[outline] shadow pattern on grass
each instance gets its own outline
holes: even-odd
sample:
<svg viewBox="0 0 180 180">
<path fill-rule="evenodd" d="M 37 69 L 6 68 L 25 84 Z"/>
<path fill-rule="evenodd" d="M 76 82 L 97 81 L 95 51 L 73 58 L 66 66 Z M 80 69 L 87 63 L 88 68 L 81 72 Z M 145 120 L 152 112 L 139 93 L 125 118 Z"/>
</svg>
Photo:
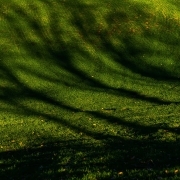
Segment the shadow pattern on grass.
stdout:
<svg viewBox="0 0 180 180">
<path fill-rule="evenodd" d="M 0 65 L 1 81 L 13 84 L 11 88 L 2 83 L 0 91 L 0 100 L 16 108 L 14 114 L 21 114 L 39 116 L 67 127 L 78 133 L 82 133 L 82 138 L 64 141 L 59 141 L 53 139 L 43 144 L 39 144 L 19 150 L 14 151 L 0 152 L 1 161 L 0 166 L 1 170 L 0 175 L 1 179 L 30 179 L 34 178 L 43 179 L 66 179 L 81 178 L 94 179 L 124 178 L 144 179 L 145 177 L 157 179 L 158 177 L 165 178 L 174 178 L 177 174 L 173 172 L 165 173 L 166 168 L 179 167 L 179 155 L 180 143 L 179 139 L 180 131 L 179 127 L 172 128 L 163 124 L 158 124 L 154 126 L 146 126 L 133 122 L 99 111 L 86 110 L 68 105 L 52 97 L 48 94 L 40 90 L 31 88 L 16 75 L 7 65 L 5 61 L 7 55 L 2 52 Z M 93 6 L 77 1 L 75 4 L 69 1 L 60 3 L 56 1 L 47 1 L 43 2 L 39 1 L 43 7 L 47 6 L 50 10 L 49 36 L 44 32 L 46 28 L 42 27 L 40 21 L 34 12 L 38 11 L 39 6 L 33 5 L 28 7 L 31 14 L 19 5 L 11 5 L 9 8 L 18 16 L 13 17 L 10 13 L 0 15 L 8 21 L 13 33 L 15 45 L 21 44 L 33 58 L 38 58 L 45 62 L 49 61 L 60 70 L 67 71 L 68 75 L 64 79 L 58 71 L 54 72 L 57 78 L 52 78 L 22 66 L 27 72 L 43 80 L 60 84 L 65 84 L 67 87 L 73 85 L 77 88 L 86 88 L 106 91 L 110 94 L 114 94 L 118 97 L 123 96 L 132 99 L 146 101 L 153 105 L 169 105 L 174 102 L 141 94 L 132 89 L 120 88 L 113 87 L 106 83 L 94 78 L 84 69 L 79 68 L 73 61 L 72 57 L 72 53 L 78 53 L 88 58 L 90 55 L 87 51 L 82 49 L 81 43 L 75 44 L 67 43 L 59 34 L 63 33 L 63 29 L 58 26 L 60 17 L 56 17 L 56 11 L 62 7 L 64 10 L 71 11 L 72 17 L 71 19 L 73 26 L 84 39 L 83 43 L 87 43 L 94 47 L 94 49 L 112 54 L 114 62 L 142 76 L 167 81 L 173 81 L 179 85 L 179 77 L 171 74 L 167 70 L 152 66 L 143 61 L 143 65 L 134 61 L 137 58 L 142 61 L 141 54 L 145 53 L 149 54 L 154 53 L 152 49 L 145 47 L 141 49 L 137 46 L 140 42 L 134 39 L 131 34 L 126 36 L 120 40 L 124 45 L 124 50 L 117 49 L 112 43 L 110 38 L 113 30 L 109 32 L 100 28 L 94 28 L 99 26 L 96 22 L 96 18 L 93 14 Z M 73 124 L 63 117 L 58 117 L 51 114 L 46 114 L 18 103 L 25 98 L 32 100 L 38 100 L 56 107 L 61 111 L 67 110 L 71 113 L 84 113 L 90 116 L 117 126 L 123 126 L 128 128 L 134 133 L 134 137 L 122 137 L 117 134 L 116 136 L 100 132 L 88 130 L 82 126 L 78 126 Z M 21 25 L 17 24 L 17 17 L 23 22 L 25 21 L 43 44 L 30 42 Z M 173 132 L 177 137 L 175 142 L 169 142 L 157 139 L 152 135 L 160 130 L 162 133 Z M 116 14 L 110 13 L 110 17 L 107 17 L 107 24 L 115 24 L 114 22 L 118 21 Z M 126 12 L 117 12 L 121 22 L 128 21 Z M 137 5 L 135 9 L 141 14 L 146 15 Z M 4 110 L 2 106 L 1 112 L 13 112 L 12 108 Z M 134 170 L 140 170 L 143 172 L 142 177 Z M 96 172 L 96 178 L 92 175 Z M 98 41 L 94 45 L 94 40 Z M 130 173 L 130 169 L 135 171 Z M 75 85 L 77 81 L 78 86 Z M 53 12 L 53 9 L 57 10 Z M 142 29 L 145 33 L 145 29 Z M 130 2 L 125 3 L 130 4 Z M 48 38 L 50 36 L 54 37 Z"/>
<path fill-rule="evenodd" d="M 96 143 L 89 143 L 87 139 L 67 141 L 59 141 L 46 144 L 42 147 L 35 147 L 31 149 L 27 149 L 9 152 L 0 153 L 3 158 L 1 160 L 1 179 L 11 179 L 11 177 L 18 179 L 30 179 L 34 178 L 43 179 L 65 178 L 69 179 L 78 178 L 80 179 L 86 177 L 89 179 L 94 178 L 93 173 L 97 173 L 99 170 L 99 179 L 120 178 L 135 178 L 142 179 L 147 177 L 157 179 L 158 177 L 165 178 L 175 177 L 174 172 L 165 173 L 166 168 L 179 166 L 179 145 L 176 143 L 161 143 L 155 140 L 151 141 L 142 140 L 138 141 L 132 139 L 126 140 L 115 137 L 104 136 L 101 140 L 103 141 L 104 145 Z M 142 178 L 136 172 L 129 174 L 129 170 L 142 170 Z M 118 172 L 123 172 L 123 175 L 118 175 Z M 89 178 L 85 175 L 90 172 Z M 139 152 L 143 152 L 140 157 Z M 164 169 L 164 174 L 161 170 Z"/>
</svg>

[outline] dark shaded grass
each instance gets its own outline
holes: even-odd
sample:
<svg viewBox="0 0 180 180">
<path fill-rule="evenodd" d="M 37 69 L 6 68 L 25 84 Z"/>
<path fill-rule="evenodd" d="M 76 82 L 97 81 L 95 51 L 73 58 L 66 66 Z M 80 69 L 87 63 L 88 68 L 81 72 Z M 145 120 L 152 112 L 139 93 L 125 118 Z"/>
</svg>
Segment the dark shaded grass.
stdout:
<svg viewBox="0 0 180 180">
<path fill-rule="evenodd" d="M 154 140 L 147 139 L 145 140 L 131 140 L 133 139 L 125 140 L 120 138 L 109 136 L 104 136 L 100 138 L 101 142 L 93 142 L 87 139 L 66 141 L 61 141 L 45 144 L 41 147 L 35 147 L 22 150 L 18 150 L 14 152 L 1 152 L 1 179 L 8 179 L 30 179 L 34 178 L 41 179 L 56 179 L 54 178 L 63 179 L 74 179 L 72 178 L 80 179 L 84 177 L 89 173 L 100 173 L 100 177 L 96 176 L 96 179 L 112 179 L 110 178 L 124 179 L 128 178 L 139 179 L 147 178 L 147 179 L 170 178 L 177 176 L 178 174 L 173 172 L 177 169 L 169 171 L 169 173 L 165 173 L 165 170 L 170 168 L 179 166 L 179 141 L 173 143 L 169 142 L 161 142 Z M 118 177 L 118 172 L 123 172 L 123 175 Z M 133 170 L 137 170 L 138 173 L 133 173 Z M 161 170 L 164 169 L 164 172 Z"/>
</svg>

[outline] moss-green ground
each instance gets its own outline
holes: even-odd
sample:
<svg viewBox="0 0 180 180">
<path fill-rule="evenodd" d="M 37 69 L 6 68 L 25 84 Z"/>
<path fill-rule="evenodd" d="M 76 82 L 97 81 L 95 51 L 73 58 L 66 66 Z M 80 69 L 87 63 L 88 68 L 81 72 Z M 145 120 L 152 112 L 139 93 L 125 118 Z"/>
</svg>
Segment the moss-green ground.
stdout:
<svg viewBox="0 0 180 180">
<path fill-rule="evenodd" d="M 180 147 L 180 104 L 180 81 L 179 41 L 180 31 L 180 19 L 179 2 L 174 0 L 153 0 L 149 2 L 141 0 L 114 0 L 106 1 L 78 0 L 74 1 L 66 0 L 38 0 L 34 2 L 11 0 L 5 2 L 1 0 L 0 5 L 0 179 L 86 179 L 91 180 L 102 179 L 179 179 L 180 165 L 179 161 Z"/>
</svg>

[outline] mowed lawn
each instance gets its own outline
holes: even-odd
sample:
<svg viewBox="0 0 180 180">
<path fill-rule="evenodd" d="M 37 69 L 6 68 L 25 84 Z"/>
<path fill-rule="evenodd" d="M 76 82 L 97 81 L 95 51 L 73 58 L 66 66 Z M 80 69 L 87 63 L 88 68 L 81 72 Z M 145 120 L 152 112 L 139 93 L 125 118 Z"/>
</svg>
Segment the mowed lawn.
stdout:
<svg viewBox="0 0 180 180">
<path fill-rule="evenodd" d="M 145 179 L 180 179 L 180 48 L 180 13 L 179 9 L 180 3 L 176 0 L 103 0 L 99 1 L 85 0 L 37 0 L 32 2 L 24 0 L 0 0 L 0 179 L 30 180 L 35 179 L 52 180 L 57 179 L 78 180 Z"/>
</svg>

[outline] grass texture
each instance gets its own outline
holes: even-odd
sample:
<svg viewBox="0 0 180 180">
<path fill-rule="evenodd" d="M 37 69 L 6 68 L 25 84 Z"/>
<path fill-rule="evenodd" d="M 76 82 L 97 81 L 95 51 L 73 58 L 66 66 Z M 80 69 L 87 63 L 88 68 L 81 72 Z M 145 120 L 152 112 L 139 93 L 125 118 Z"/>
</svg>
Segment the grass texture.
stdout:
<svg viewBox="0 0 180 180">
<path fill-rule="evenodd" d="M 180 161 L 179 157 L 180 151 L 180 104 L 180 70 L 179 52 L 180 20 L 179 2 L 175 0 L 154 0 L 150 1 L 140 0 L 104 0 L 95 2 L 91 0 L 38 0 L 31 2 L 24 0 L 0 0 L 0 109 L 0 179 L 67 179 L 71 180 L 142 179 L 180 179 Z"/>
</svg>

